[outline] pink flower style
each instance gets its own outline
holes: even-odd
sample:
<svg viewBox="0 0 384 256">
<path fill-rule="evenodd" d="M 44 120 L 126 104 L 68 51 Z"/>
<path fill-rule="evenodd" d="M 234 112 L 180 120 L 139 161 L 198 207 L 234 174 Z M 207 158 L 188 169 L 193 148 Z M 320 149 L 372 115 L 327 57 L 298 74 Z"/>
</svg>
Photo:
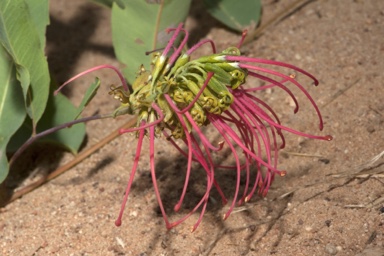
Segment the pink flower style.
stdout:
<svg viewBox="0 0 384 256">
<path fill-rule="evenodd" d="M 66 82 L 63 86 L 80 76 L 99 69 L 108 68 L 113 69 L 120 77 L 122 84 L 119 88 L 112 87 L 110 94 L 121 101 L 121 106 L 114 112 L 114 116 L 125 114 L 138 114 L 137 126 L 130 129 L 120 130 L 120 134 L 136 131 L 138 139 L 135 157 L 119 215 L 115 223 L 119 227 L 122 222 L 122 217 L 139 162 L 144 137 L 149 136 L 149 156 L 151 173 L 155 194 L 167 228 L 169 229 L 181 223 L 200 208 L 200 216 L 192 228 L 192 232 L 199 226 L 205 212 L 211 190 L 214 186 L 221 196 L 224 205 L 228 201 L 215 178 L 215 170 L 222 168 L 236 170 L 235 194 L 231 203 L 223 218 L 227 219 L 236 205 L 249 201 L 256 192 L 263 196 L 267 194 L 275 175 L 286 176 L 286 171 L 278 170 L 278 150 L 285 147 L 283 131 L 314 139 L 331 141 L 333 137 L 307 134 L 282 125 L 273 109 L 255 95 L 258 91 L 277 87 L 285 91 L 295 103 L 295 114 L 299 109 L 298 101 L 286 84 L 293 84 L 302 91 L 312 104 L 318 116 L 320 130 L 323 130 L 323 121 L 319 110 L 313 99 L 301 84 L 291 75 L 286 75 L 268 68 L 257 66 L 257 64 L 282 67 L 298 72 L 312 79 L 315 85 L 319 85 L 317 79 L 307 72 L 292 65 L 277 61 L 241 56 L 239 49 L 245 36 L 245 32 L 237 47 L 231 47 L 220 53 L 216 53 L 214 42 L 208 39 L 201 41 L 184 53 L 182 51 L 188 39 L 188 33 L 181 24 L 176 28 L 171 28 L 166 31 L 173 34 L 163 51 L 155 54 L 152 71 L 148 71 L 141 67 L 138 75 L 130 90 L 118 68 L 108 65 L 97 66 L 78 75 Z M 206 192 L 192 210 L 178 221 L 170 222 L 163 205 L 156 179 L 155 160 L 155 138 L 162 134 L 187 160 L 184 186 L 179 200 L 174 207 L 175 212 L 181 208 L 188 186 L 193 162 L 199 163 L 206 173 Z M 211 153 L 220 151 L 225 145 L 231 150 L 235 162 L 234 166 L 223 166 L 214 162 Z M 212 124 L 223 139 L 218 145 L 213 145 L 200 128 Z M 214 54 L 191 60 L 190 55 L 198 48 L 207 43 L 211 45 Z M 254 78 L 264 80 L 268 84 L 250 89 L 245 86 L 246 78 Z M 240 176 L 243 171 L 246 178 L 244 190 L 240 192 Z M 185 35 L 179 46 L 175 45 L 176 39 L 181 34 Z M 175 140 L 183 140 L 187 148 L 180 148 Z M 250 171 L 257 172 L 254 182 L 250 180 Z"/>
</svg>

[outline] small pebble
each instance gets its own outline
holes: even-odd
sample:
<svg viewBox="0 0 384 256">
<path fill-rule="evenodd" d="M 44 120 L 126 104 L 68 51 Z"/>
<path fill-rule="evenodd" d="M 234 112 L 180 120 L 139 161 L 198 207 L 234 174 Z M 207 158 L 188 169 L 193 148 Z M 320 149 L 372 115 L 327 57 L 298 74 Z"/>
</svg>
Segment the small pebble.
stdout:
<svg viewBox="0 0 384 256">
<path fill-rule="evenodd" d="M 335 245 L 334 245 L 330 243 L 329 243 L 325 246 L 325 250 L 327 254 L 331 255 L 335 255 L 339 252 L 338 251 Z"/>
<path fill-rule="evenodd" d="M 306 225 L 305 230 L 309 232 L 312 231 L 312 227 L 308 226 L 307 227 Z"/>
<path fill-rule="evenodd" d="M 133 211 L 128 214 L 130 215 L 128 216 L 137 217 L 138 213 L 137 211 Z"/>
</svg>

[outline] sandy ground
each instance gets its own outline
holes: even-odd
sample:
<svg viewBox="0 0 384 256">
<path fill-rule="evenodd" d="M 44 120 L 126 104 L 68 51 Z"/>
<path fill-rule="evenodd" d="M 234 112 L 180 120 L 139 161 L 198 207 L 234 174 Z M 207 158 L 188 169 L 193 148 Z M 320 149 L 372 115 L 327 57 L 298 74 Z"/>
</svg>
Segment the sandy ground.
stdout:
<svg viewBox="0 0 384 256">
<path fill-rule="evenodd" d="M 384 150 L 384 1 L 368 0 L 320 0 L 311 2 L 271 28 L 257 40 L 245 46 L 243 52 L 248 55 L 288 62 L 304 68 L 318 77 L 320 84 L 317 88 L 307 87 L 321 109 L 325 123 L 324 132 L 318 131 L 316 115 L 302 94 L 296 91 L 302 108 L 296 116 L 287 95 L 277 89 L 260 94 L 279 114 L 285 124 L 299 130 L 323 135 L 330 134 L 335 138 L 332 142 L 310 140 L 287 135 L 287 146 L 281 153 L 279 168 L 289 170 L 286 177 L 276 179 L 266 198 L 256 196 L 248 203 L 240 207 L 225 221 L 220 218 L 227 208 L 221 206 L 218 194 L 214 190 L 202 225 L 192 234 L 189 230 L 199 216 L 195 213 L 184 223 L 167 232 L 158 208 L 150 177 L 147 157 L 143 157 L 121 227 L 117 228 L 114 224 L 132 164 L 136 138 L 129 135 L 121 136 L 60 177 L 6 206 L 0 210 L 0 254 L 5 255 L 354 255 L 376 256 L 384 255 L 384 167 L 382 158 L 362 171 L 362 165 Z M 59 83 L 90 67 L 106 63 L 119 66 L 113 52 L 108 10 L 84 1 L 51 0 L 51 25 L 48 30 L 48 54 L 51 67 Z M 162 196 L 171 219 L 182 217 L 201 196 L 205 186 L 205 173 L 200 170 L 195 171 L 184 208 L 178 213 L 172 213 L 172 207 L 177 201 L 183 181 L 181 172 L 186 161 L 164 140 L 159 140 L 156 157 L 159 182 Z M 51 147 L 41 146 L 30 150 L 20 159 L 18 168 L 2 188 L 3 197 L 16 186 L 22 186 L 70 160 L 72 156 Z M 204 12 L 199 1 L 195 1 L 192 13 L 186 23 L 194 42 L 207 37 L 215 39 L 219 50 L 238 43 L 239 36 L 217 23 Z M 109 84 L 119 82 L 111 71 L 101 71 L 96 74 L 105 84 L 85 114 L 108 113 L 118 104 L 107 95 Z M 129 116 L 113 121 L 98 121 L 88 124 L 86 147 L 93 144 L 125 122 Z M 65 93 L 78 104 L 86 88 L 94 79 L 93 74 L 77 80 Z M 217 171 L 217 179 L 229 197 L 234 191 L 234 174 L 229 171 Z M 264 18 L 270 17 L 293 1 L 279 1 L 265 0 L 264 5 Z M 226 161 L 231 161 L 231 154 L 225 154 Z"/>
</svg>

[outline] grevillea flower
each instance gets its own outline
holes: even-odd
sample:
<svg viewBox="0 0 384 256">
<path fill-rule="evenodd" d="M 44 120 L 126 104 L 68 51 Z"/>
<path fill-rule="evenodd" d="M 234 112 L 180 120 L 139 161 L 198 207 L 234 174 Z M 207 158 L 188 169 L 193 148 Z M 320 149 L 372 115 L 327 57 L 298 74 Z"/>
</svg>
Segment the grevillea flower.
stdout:
<svg viewBox="0 0 384 256">
<path fill-rule="evenodd" d="M 86 71 L 69 80 L 66 84 L 80 76 L 98 69 L 110 68 L 116 71 L 122 82 L 121 87 L 111 87 L 110 94 L 121 102 L 121 106 L 115 110 L 113 116 L 125 114 L 138 114 L 137 125 L 130 129 L 120 130 L 120 133 L 136 132 L 138 137 L 136 152 L 131 172 L 116 225 L 120 227 L 123 214 L 138 165 L 144 137 L 149 136 L 149 155 L 152 180 L 157 200 L 167 228 L 171 228 L 181 223 L 200 208 L 200 215 L 192 230 L 196 229 L 202 220 L 212 188 L 217 189 L 224 204 L 228 201 L 215 178 L 215 172 L 223 168 L 236 170 L 235 192 L 231 203 L 223 218 L 226 219 L 231 213 L 236 205 L 249 201 L 256 192 L 263 196 L 267 194 L 275 175 L 284 176 L 286 172 L 278 169 L 278 150 L 285 147 L 284 131 L 305 137 L 322 140 L 332 140 L 331 136 L 318 136 L 304 133 L 285 126 L 280 121 L 271 107 L 257 97 L 257 92 L 269 88 L 276 87 L 285 91 L 293 100 L 296 106 L 294 112 L 300 110 L 295 96 L 286 85 L 290 84 L 297 87 L 303 92 L 314 108 L 319 119 L 320 131 L 323 127 L 323 121 L 317 105 L 301 84 L 296 81 L 294 76 L 274 71 L 272 67 L 281 67 L 296 71 L 312 79 L 315 85 L 319 84 L 315 77 L 303 70 L 292 65 L 276 61 L 242 56 L 239 49 L 245 34 L 237 47 L 231 47 L 217 54 L 212 40 L 203 40 L 184 53 L 182 52 L 188 39 L 188 33 L 181 24 L 176 28 L 167 29 L 167 33 L 174 33 L 164 50 L 155 54 L 151 71 L 145 70 L 143 66 L 139 69 L 138 76 L 130 89 L 118 69 L 108 65 L 99 66 Z M 206 192 L 192 210 L 178 221 L 170 222 L 163 205 L 157 183 L 155 165 L 155 143 L 162 134 L 187 160 L 184 186 L 178 202 L 173 209 L 177 211 L 181 208 L 188 186 L 193 161 L 199 163 L 206 173 Z M 213 160 L 212 153 L 220 151 L 225 145 L 230 149 L 235 161 L 234 166 L 223 166 Z M 223 141 L 216 145 L 204 134 L 201 127 L 214 125 Z M 210 44 L 214 54 L 191 60 L 190 55 L 203 44 Z M 251 88 L 245 86 L 246 80 L 254 78 L 265 81 L 267 85 Z M 240 175 L 245 172 L 246 179 L 244 190 L 240 192 Z M 182 140 L 185 144 L 185 148 L 179 147 L 175 140 Z M 179 35 L 185 35 L 177 47 L 176 40 Z M 255 180 L 250 180 L 250 172 L 256 172 Z M 268 65 L 268 68 L 262 67 L 258 64 Z"/>
</svg>

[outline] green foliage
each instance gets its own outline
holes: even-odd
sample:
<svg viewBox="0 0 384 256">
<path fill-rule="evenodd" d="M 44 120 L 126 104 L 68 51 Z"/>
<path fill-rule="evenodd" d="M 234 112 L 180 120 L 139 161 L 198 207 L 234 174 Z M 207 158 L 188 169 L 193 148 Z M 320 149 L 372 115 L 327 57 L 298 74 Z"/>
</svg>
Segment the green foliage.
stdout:
<svg viewBox="0 0 384 256">
<path fill-rule="evenodd" d="M 44 54 L 45 42 L 45 33 L 46 27 L 49 23 L 48 0 L 1 0 L 0 5 L 0 122 L 0 183 L 6 178 L 9 168 L 7 152 L 14 152 L 30 137 L 43 130 L 73 120 L 77 113 L 75 107 L 62 95 L 53 98 L 53 88 L 50 84 L 50 77 L 47 60 Z M 85 126 L 79 126 L 70 130 L 63 130 L 54 135 L 53 134 L 45 138 L 46 141 L 61 144 L 75 154 L 79 148 L 85 133 Z"/>
<path fill-rule="evenodd" d="M 9 141 L 12 136 L 19 128 L 25 118 L 26 114 L 22 89 L 20 83 L 16 78 L 16 68 L 12 63 L 9 56 L 6 52 L 3 46 L 0 45 L 0 82 L 1 80 L 0 89 L 0 160 L 0 182 L 5 179 L 5 178 L 8 173 L 8 162 L 6 154 L 6 148 Z"/>
<path fill-rule="evenodd" d="M 5 0 L 0 2 L 0 39 L 3 46 L 11 57 L 11 60 L 16 67 L 17 77 L 21 84 L 23 91 L 26 108 L 28 114 L 34 122 L 34 127 L 41 117 L 44 111 L 48 97 L 49 79 L 48 65 L 44 53 L 44 46 L 40 40 L 37 27 L 34 25 L 39 19 L 33 19 L 27 3 L 23 0 Z M 41 12 L 40 16 L 49 15 Z M 40 33 L 42 25 L 39 24 Z M 41 22 L 47 19 L 40 19 Z"/>
<path fill-rule="evenodd" d="M 99 89 L 101 83 L 99 78 L 96 78 L 94 83 L 88 88 L 80 104 L 77 109 L 77 112 L 74 119 L 78 119 L 80 116 L 82 112 L 96 94 L 98 89 Z"/>
<path fill-rule="evenodd" d="M 33 23 L 33 25 L 36 29 L 40 40 L 40 46 L 44 51 L 45 41 L 46 39 L 45 36 L 46 27 L 49 23 L 49 8 L 48 1 L 44 0 L 45 1 L 39 0 L 29 0 L 25 2 L 28 6 L 29 11 L 31 15 L 30 17 Z"/>
<path fill-rule="evenodd" d="M 235 30 L 240 31 L 248 27 L 255 27 L 258 23 L 260 18 L 261 12 L 261 1 L 259 0 L 204 0 L 204 2 L 207 7 L 210 14 L 223 23 L 229 27 Z"/>
<path fill-rule="evenodd" d="M 81 114 L 81 113 L 85 106 L 74 107 L 71 103 L 63 94 L 57 94 L 59 95 L 48 97 L 47 107 L 40 121 L 37 125 L 36 134 L 38 134 L 51 128 L 71 121 Z M 85 132 L 85 125 L 83 124 L 71 126 L 70 128 L 63 129 L 51 134 L 48 134 L 37 141 L 42 142 L 46 142 L 58 145 L 75 154 L 77 153 L 83 140 Z M 24 142 L 28 140 L 33 130 L 31 119 L 27 117 L 20 128 L 12 138 L 8 145 L 7 150 L 9 152 L 14 152 L 21 147 Z M 57 86 L 57 85 L 52 82 L 50 88 L 49 94 L 52 95 Z M 86 95 L 83 100 L 83 103 L 89 101 L 89 99 L 85 101 Z"/>
<path fill-rule="evenodd" d="M 118 5 L 114 4 L 112 8 L 112 24 L 113 42 L 116 55 L 121 62 L 127 65 L 123 72 L 127 80 L 131 83 L 135 80 L 137 70 L 142 63 L 146 69 L 150 69 L 151 55 L 145 55 L 145 52 L 164 47 L 168 41 L 169 37 L 165 30 L 166 28 L 175 27 L 186 19 L 190 5 L 191 0 L 185 0 L 181 1 L 177 0 L 153 1 L 132 0 L 121 0 L 125 6 L 121 9 Z"/>
<path fill-rule="evenodd" d="M 121 7 L 119 8 L 124 8 L 124 3 L 123 5 L 122 0 L 90 0 L 96 3 L 107 7 L 112 8 L 113 3 L 115 3 L 119 6 Z"/>
</svg>

